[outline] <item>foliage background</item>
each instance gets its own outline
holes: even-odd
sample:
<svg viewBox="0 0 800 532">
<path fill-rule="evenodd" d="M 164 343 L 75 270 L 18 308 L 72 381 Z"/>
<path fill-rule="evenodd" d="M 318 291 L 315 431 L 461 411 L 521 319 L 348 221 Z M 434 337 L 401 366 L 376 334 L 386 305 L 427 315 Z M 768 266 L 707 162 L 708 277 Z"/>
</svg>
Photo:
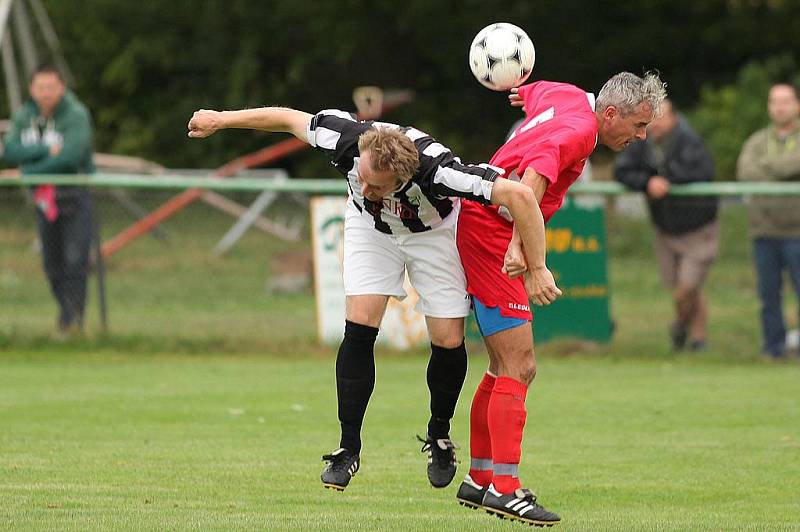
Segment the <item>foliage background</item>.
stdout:
<svg viewBox="0 0 800 532">
<path fill-rule="evenodd" d="M 484 0 L 406 0 L 402 4 L 389 0 L 295 0 L 149 0 L 142 2 L 111 0 L 44 0 L 75 76 L 75 89 L 95 114 L 98 151 L 144 156 L 171 167 L 216 167 L 231 158 L 274 141 L 263 134 L 233 131 L 201 143 L 187 141 L 184 132 L 187 119 L 195 108 L 234 108 L 278 104 L 314 111 L 327 107 L 352 108 L 351 90 L 365 84 L 414 89 L 417 101 L 390 116 L 393 121 L 412 123 L 442 139 L 467 160 L 486 160 L 517 115 L 505 105 L 505 95 L 489 92 L 473 80 L 467 66 L 467 47 L 475 33 L 489 22 L 504 20 L 525 28 L 538 48 L 534 78 L 567 81 L 596 92 L 611 73 L 660 69 L 678 106 L 689 110 L 711 142 L 720 163 L 720 176 L 727 179 L 742 137 L 764 122 L 765 85 L 771 78 L 797 72 L 790 51 L 800 49 L 800 3 L 788 0 L 659 0 L 623 1 L 539 0 L 535 2 Z M 295 175 L 306 177 L 334 176 L 323 160 L 302 153 L 284 162 Z"/>
</svg>

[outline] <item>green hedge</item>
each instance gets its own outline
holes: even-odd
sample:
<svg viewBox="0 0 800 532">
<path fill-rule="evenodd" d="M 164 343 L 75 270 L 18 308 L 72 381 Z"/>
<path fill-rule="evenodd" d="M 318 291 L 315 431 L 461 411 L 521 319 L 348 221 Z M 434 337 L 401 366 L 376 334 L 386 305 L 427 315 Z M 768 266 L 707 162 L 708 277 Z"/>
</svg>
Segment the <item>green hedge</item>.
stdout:
<svg viewBox="0 0 800 532">
<path fill-rule="evenodd" d="M 742 67 L 734 83 L 717 87 L 703 86 L 698 106 L 688 114 L 689 119 L 706 141 L 714 156 L 717 167 L 717 178 L 721 180 L 735 180 L 736 162 L 743 143 L 753 132 L 768 125 L 769 121 L 766 108 L 767 96 L 770 86 L 776 82 L 792 81 L 797 85 L 800 80 L 800 75 L 793 55 L 787 54 L 760 61 L 753 61 Z"/>
</svg>

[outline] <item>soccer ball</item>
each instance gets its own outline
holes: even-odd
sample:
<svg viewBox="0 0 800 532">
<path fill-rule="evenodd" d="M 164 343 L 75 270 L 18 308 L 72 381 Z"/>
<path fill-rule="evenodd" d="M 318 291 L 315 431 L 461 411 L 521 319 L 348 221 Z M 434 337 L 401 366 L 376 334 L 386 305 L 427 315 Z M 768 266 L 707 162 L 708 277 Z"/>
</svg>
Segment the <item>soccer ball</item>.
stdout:
<svg viewBox="0 0 800 532">
<path fill-rule="evenodd" d="M 505 91 L 520 85 L 529 77 L 535 61 L 535 51 L 533 43 L 522 29 L 512 24 L 506 23 L 494 23 L 482 29 L 475 37 L 470 47 L 469 58 L 471 71 L 479 82 L 489 89 L 500 91 Z"/>
</svg>

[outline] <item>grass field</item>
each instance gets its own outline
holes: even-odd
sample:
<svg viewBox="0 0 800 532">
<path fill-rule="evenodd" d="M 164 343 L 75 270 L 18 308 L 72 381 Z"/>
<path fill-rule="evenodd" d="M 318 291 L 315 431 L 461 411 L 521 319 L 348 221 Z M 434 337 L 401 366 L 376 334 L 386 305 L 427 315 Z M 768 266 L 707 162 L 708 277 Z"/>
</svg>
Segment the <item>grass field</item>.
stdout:
<svg viewBox="0 0 800 532">
<path fill-rule="evenodd" d="M 323 490 L 319 482 L 320 456 L 337 445 L 332 359 L 311 357 L 87 354 L 52 354 L 30 351 L 0 357 L 0 527 L 16 530 L 211 530 L 520 530 L 523 526 L 459 507 L 454 501 L 455 485 L 434 492 L 425 479 L 425 459 L 413 437 L 426 423 L 425 357 L 383 356 L 378 362 L 378 383 L 364 428 L 363 469 L 344 494 Z M 800 411 L 797 400 L 798 366 L 761 363 L 732 365 L 689 357 L 672 361 L 575 357 L 542 359 L 538 381 L 528 400 L 528 426 L 523 452 L 524 479 L 539 493 L 543 503 L 562 514 L 564 530 L 800 530 Z M 453 437 L 467 446 L 468 393 L 460 402 Z M 473 390 L 484 366 L 482 358 L 473 356 L 466 390 Z"/>
<path fill-rule="evenodd" d="M 232 223 L 227 217 L 196 204 L 164 226 L 171 241 L 143 238 L 107 262 L 111 335 L 98 336 L 94 293 L 90 299 L 88 337 L 63 343 L 53 341 L 55 309 L 33 248 L 32 215 L 13 193 L 0 195 L 0 529 L 27 530 L 257 529 L 276 530 L 514 530 L 523 526 L 464 509 L 454 502 L 455 486 L 437 492 L 428 487 L 415 433 L 424 431 L 426 419 L 425 353 L 379 353 L 377 388 L 366 420 L 363 470 L 343 495 L 320 488 L 321 455 L 338 444 L 332 348 L 316 345 L 314 300 L 310 292 L 279 296 L 266 290 L 272 258 L 281 251 L 303 249 L 308 243 L 287 244 L 251 231 L 226 257 L 213 258 L 212 247 Z M 609 271 L 615 334 L 608 346 L 563 340 L 538 346 L 539 376 L 528 402 L 528 422 L 523 459 L 524 477 L 547 506 L 563 515 L 563 530 L 800 530 L 800 409 L 797 398 L 800 367 L 796 358 L 777 365 L 759 357 L 758 309 L 743 210 L 735 205 L 723 211 L 722 254 L 707 282 L 710 311 L 709 350 L 701 354 L 671 353 L 665 331 L 672 312 L 668 295 L 659 284 L 648 222 L 612 217 L 608 221 Z M 468 405 L 484 365 L 482 346 L 471 346 L 471 367 L 452 437 L 462 444 L 460 474 L 466 473 Z M 100 206 L 107 237 L 128 222 L 109 202 Z M 795 298 L 786 298 L 790 325 L 797 325 Z M 138 197 L 151 208 L 167 197 Z"/>
</svg>

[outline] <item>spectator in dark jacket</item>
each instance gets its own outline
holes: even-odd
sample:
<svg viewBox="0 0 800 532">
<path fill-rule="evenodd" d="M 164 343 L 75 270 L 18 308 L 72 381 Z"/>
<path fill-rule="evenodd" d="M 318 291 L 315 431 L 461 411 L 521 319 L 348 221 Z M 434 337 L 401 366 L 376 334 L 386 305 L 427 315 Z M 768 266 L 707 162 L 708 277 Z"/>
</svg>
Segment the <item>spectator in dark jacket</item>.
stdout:
<svg viewBox="0 0 800 532">
<path fill-rule="evenodd" d="M 688 339 L 691 350 L 705 349 L 707 312 L 702 286 L 711 265 L 718 255 L 719 244 L 718 199 L 709 197 L 669 196 L 671 185 L 711 181 L 714 177 L 714 163 L 703 141 L 682 116 L 675 112 L 669 99 L 662 104 L 662 115 L 649 125 L 646 140 L 632 144 L 617 157 L 614 171 L 616 179 L 632 189 L 646 193 L 652 221 L 655 227 L 655 246 L 663 283 L 672 290 L 675 307 L 676 318 L 669 328 L 674 350 L 684 349 Z"/>
</svg>

